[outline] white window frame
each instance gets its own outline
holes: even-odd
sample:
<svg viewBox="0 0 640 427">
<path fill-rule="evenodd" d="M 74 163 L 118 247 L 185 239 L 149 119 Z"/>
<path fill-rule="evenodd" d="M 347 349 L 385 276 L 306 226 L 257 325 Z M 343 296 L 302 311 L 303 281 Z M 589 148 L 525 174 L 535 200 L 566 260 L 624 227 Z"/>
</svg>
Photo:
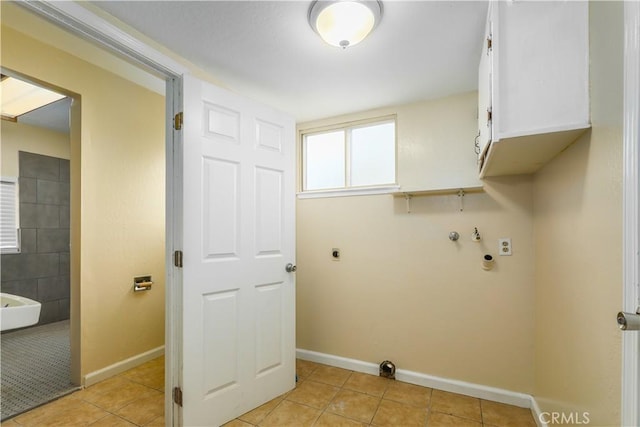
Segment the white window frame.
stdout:
<svg viewBox="0 0 640 427">
<path fill-rule="evenodd" d="M 13 185 L 14 195 L 13 211 L 15 230 L 15 246 L 4 247 L 4 242 L 0 242 L 0 253 L 5 254 L 11 254 L 20 253 L 21 251 L 19 215 L 19 182 L 17 177 L 9 177 L 1 176 L 0 181 L 2 186 L 9 184 Z M 3 211 L 2 219 L 0 217 L 0 227 L 4 228 L 8 226 L 5 223 L 6 218 Z M 2 210 L 4 211 L 5 207 L 3 205 Z"/>
<path fill-rule="evenodd" d="M 300 129 L 299 134 L 300 161 L 299 176 L 300 182 L 299 191 L 297 195 L 299 199 L 310 198 L 335 197 L 382 194 L 390 194 L 399 190 L 399 185 L 397 184 L 398 168 L 398 142 L 397 117 L 395 114 L 381 117 L 378 117 L 314 128 L 306 129 Z M 394 182 L 392 183 L 378 185 L 356 186 L 350 186 L 350 149 L 351 131 L 359 128 L 385 124 L 388 123 L 394 123 Z M 341 130 L 345 132 L 345 186 L 336 188 L 313 190 L 305 190 L 306 186 L 306 173 L 305 168 L 307 160 L 305 146 L 306 137 L 312 135 L 331 132 Z"/>
</svg>

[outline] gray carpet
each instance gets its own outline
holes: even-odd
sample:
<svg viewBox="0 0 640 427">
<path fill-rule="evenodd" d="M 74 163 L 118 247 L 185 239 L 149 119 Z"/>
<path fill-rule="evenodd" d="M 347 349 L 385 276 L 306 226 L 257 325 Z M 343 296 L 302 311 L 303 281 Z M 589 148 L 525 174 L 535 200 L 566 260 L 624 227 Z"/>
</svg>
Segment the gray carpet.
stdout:
<svg viewBox="0 0 640 427">
<path fill-rule="evenodd" d="M 48 402 L 64 395 L 77 388 L 70 383 L 70 359 L 69 320 L 5 333 L 0 336 L 1 352 L 1 392 L 0 401 L 2 421 L 13 416 Z"/>
</svg>

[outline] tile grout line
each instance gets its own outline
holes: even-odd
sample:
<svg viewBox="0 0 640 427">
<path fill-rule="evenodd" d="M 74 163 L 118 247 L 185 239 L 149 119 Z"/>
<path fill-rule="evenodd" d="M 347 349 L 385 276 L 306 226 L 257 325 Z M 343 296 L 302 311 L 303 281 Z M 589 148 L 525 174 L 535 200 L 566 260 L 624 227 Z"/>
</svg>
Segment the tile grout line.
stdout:
<svg viewBox="0 0 640 427">
<path fill-rule="evenodd" d="M 425 427 L 428 427 L 429 425 L 432 412 L 431 406 L 432 408 L 433 394 L 433 389 L 432 387 L 429 393 L 429 402 L 427 406 L 427 417 L 425 421 Z"/>
<path fill-rule="evenodd" d="M 387 383 L 383 392 L 379 399 L 377 408 L 376 408 L 370 422 L 369 421 L 369 426 L 374 426 L 373 421 L 375 418 L 379 410 L 385 395 L 389 388 L 389 383 Z"/>
</svg>

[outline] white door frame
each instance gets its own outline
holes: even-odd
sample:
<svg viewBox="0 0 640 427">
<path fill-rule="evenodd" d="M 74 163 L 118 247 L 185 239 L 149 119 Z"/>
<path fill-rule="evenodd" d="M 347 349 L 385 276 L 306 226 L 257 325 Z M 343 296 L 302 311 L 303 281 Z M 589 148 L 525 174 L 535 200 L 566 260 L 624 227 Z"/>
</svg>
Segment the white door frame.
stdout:
<svg viewBox="0 0 640 427">
<path fill-rule="evenodd" d="M 170 426 L 181 426 L 182 415 L 179 406 L 174 403 L 173 392 L 174 388 L 182 384 L 181 372 L 182 360 L 182 272 L 174 266 L 173 254 L 176 249 L 182 249 L 182 240 L 183 236 L 182 223 L 183 216 L 182 205 L 183 174 L 182 135 L 174 129 L 172 120 L 176 113 L 182 109 L 182 77 L 167 78 L 166 95 L 166 207 L 165 228 L 166 232 L 165 241 L 166 248 L 165 257 L 166 280 L 165 287 L 165 425 Z"/>
<path fill-rule="evenodd" d="M 171 123 L 178 100 L 180 77 L 188 72 L 187 67 L 133 37 L 74 2 L 58 2 L 47 0 L 19 0 L 19 4 L 62 27 L 130 59 L 152 72 L 165 78 L 167 82 L 167 152 L 166 225 L 167 247 L 166 256 L 167 272 L 166 295 L 166 346 L 170 356 L 176 347 L 175 332 L 179 302 L 176 297 L 176 291 L 180 278 L 175 276 L 171 257 L 176 237 L 180 237 L 175 226 L 176 216 L 180 216 L 178 197 L 180 192 L 174 179 L 176 159 L 173 150 L 173 133 Z M 634 311 L 640 300 L 640 291 L 637 286 L 639 276 L 638 267 L 639 234 L 638 214 L 640 167 L 639 163 L 640 123 L 640 2 L 624 2 L 625 38 L 624 54 L 625 60 L 624 99 L 624 177 L 623 181 L 624 201 L 624 291 L 623 310 Z M 622 406 L 622 425 L 637 425 L 640 415 L 638 400 L 640 393 L 639 340 L 638 333 L 623 333 Z M 176 362 L 169 357 L 166 363 L 167 370 L 172 374 L 178 371 Z M 167 374 L 166 387 L 170 390 L 176 380 Z M 173 414 L 173 406 L 167 397 L 167 414 Z"/>
<path fill-rule="evenodd" d="M 627 1 L 624 4 L 624 96 L 623 141 L 624 162 L 623 169 L 623 270 L 623 311 L 635 312 L 640 303 L 639 273 L 640 225 L 639 213 L 640 189 L 640 41 L 640 3 Z M 622 364 L 622 399 L 621 422 L 623 426 L 640 425 L 640 410 L 638 402 L 640 398 L 640 332 L 622 332 L 623 359 Z"/>
</svg>

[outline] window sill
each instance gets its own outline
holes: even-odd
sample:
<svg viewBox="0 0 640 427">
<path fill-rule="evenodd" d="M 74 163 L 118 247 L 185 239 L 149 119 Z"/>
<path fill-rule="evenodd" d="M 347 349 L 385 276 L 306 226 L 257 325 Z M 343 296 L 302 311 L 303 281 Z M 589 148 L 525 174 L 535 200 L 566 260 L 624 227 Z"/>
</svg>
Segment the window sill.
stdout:
<svg viewBox="0 0 640 427">
<path fill-rule="evenodd" d="M 298 199 L 326 198 L 333 197 L 364 196 L 370 195 L 391 194 L 398 192 L 400 185 L 389 185 L 387 186 L 351 188 L 343 189 L 321 190 L 301 192 L 297 194 Z"/>
<path fill-rule="evenodd" d="M 21 250 L 18 248 L 1 248 L 0 250 L 0 254 L 17 254 L 21 253 Z"/>
</svg>

